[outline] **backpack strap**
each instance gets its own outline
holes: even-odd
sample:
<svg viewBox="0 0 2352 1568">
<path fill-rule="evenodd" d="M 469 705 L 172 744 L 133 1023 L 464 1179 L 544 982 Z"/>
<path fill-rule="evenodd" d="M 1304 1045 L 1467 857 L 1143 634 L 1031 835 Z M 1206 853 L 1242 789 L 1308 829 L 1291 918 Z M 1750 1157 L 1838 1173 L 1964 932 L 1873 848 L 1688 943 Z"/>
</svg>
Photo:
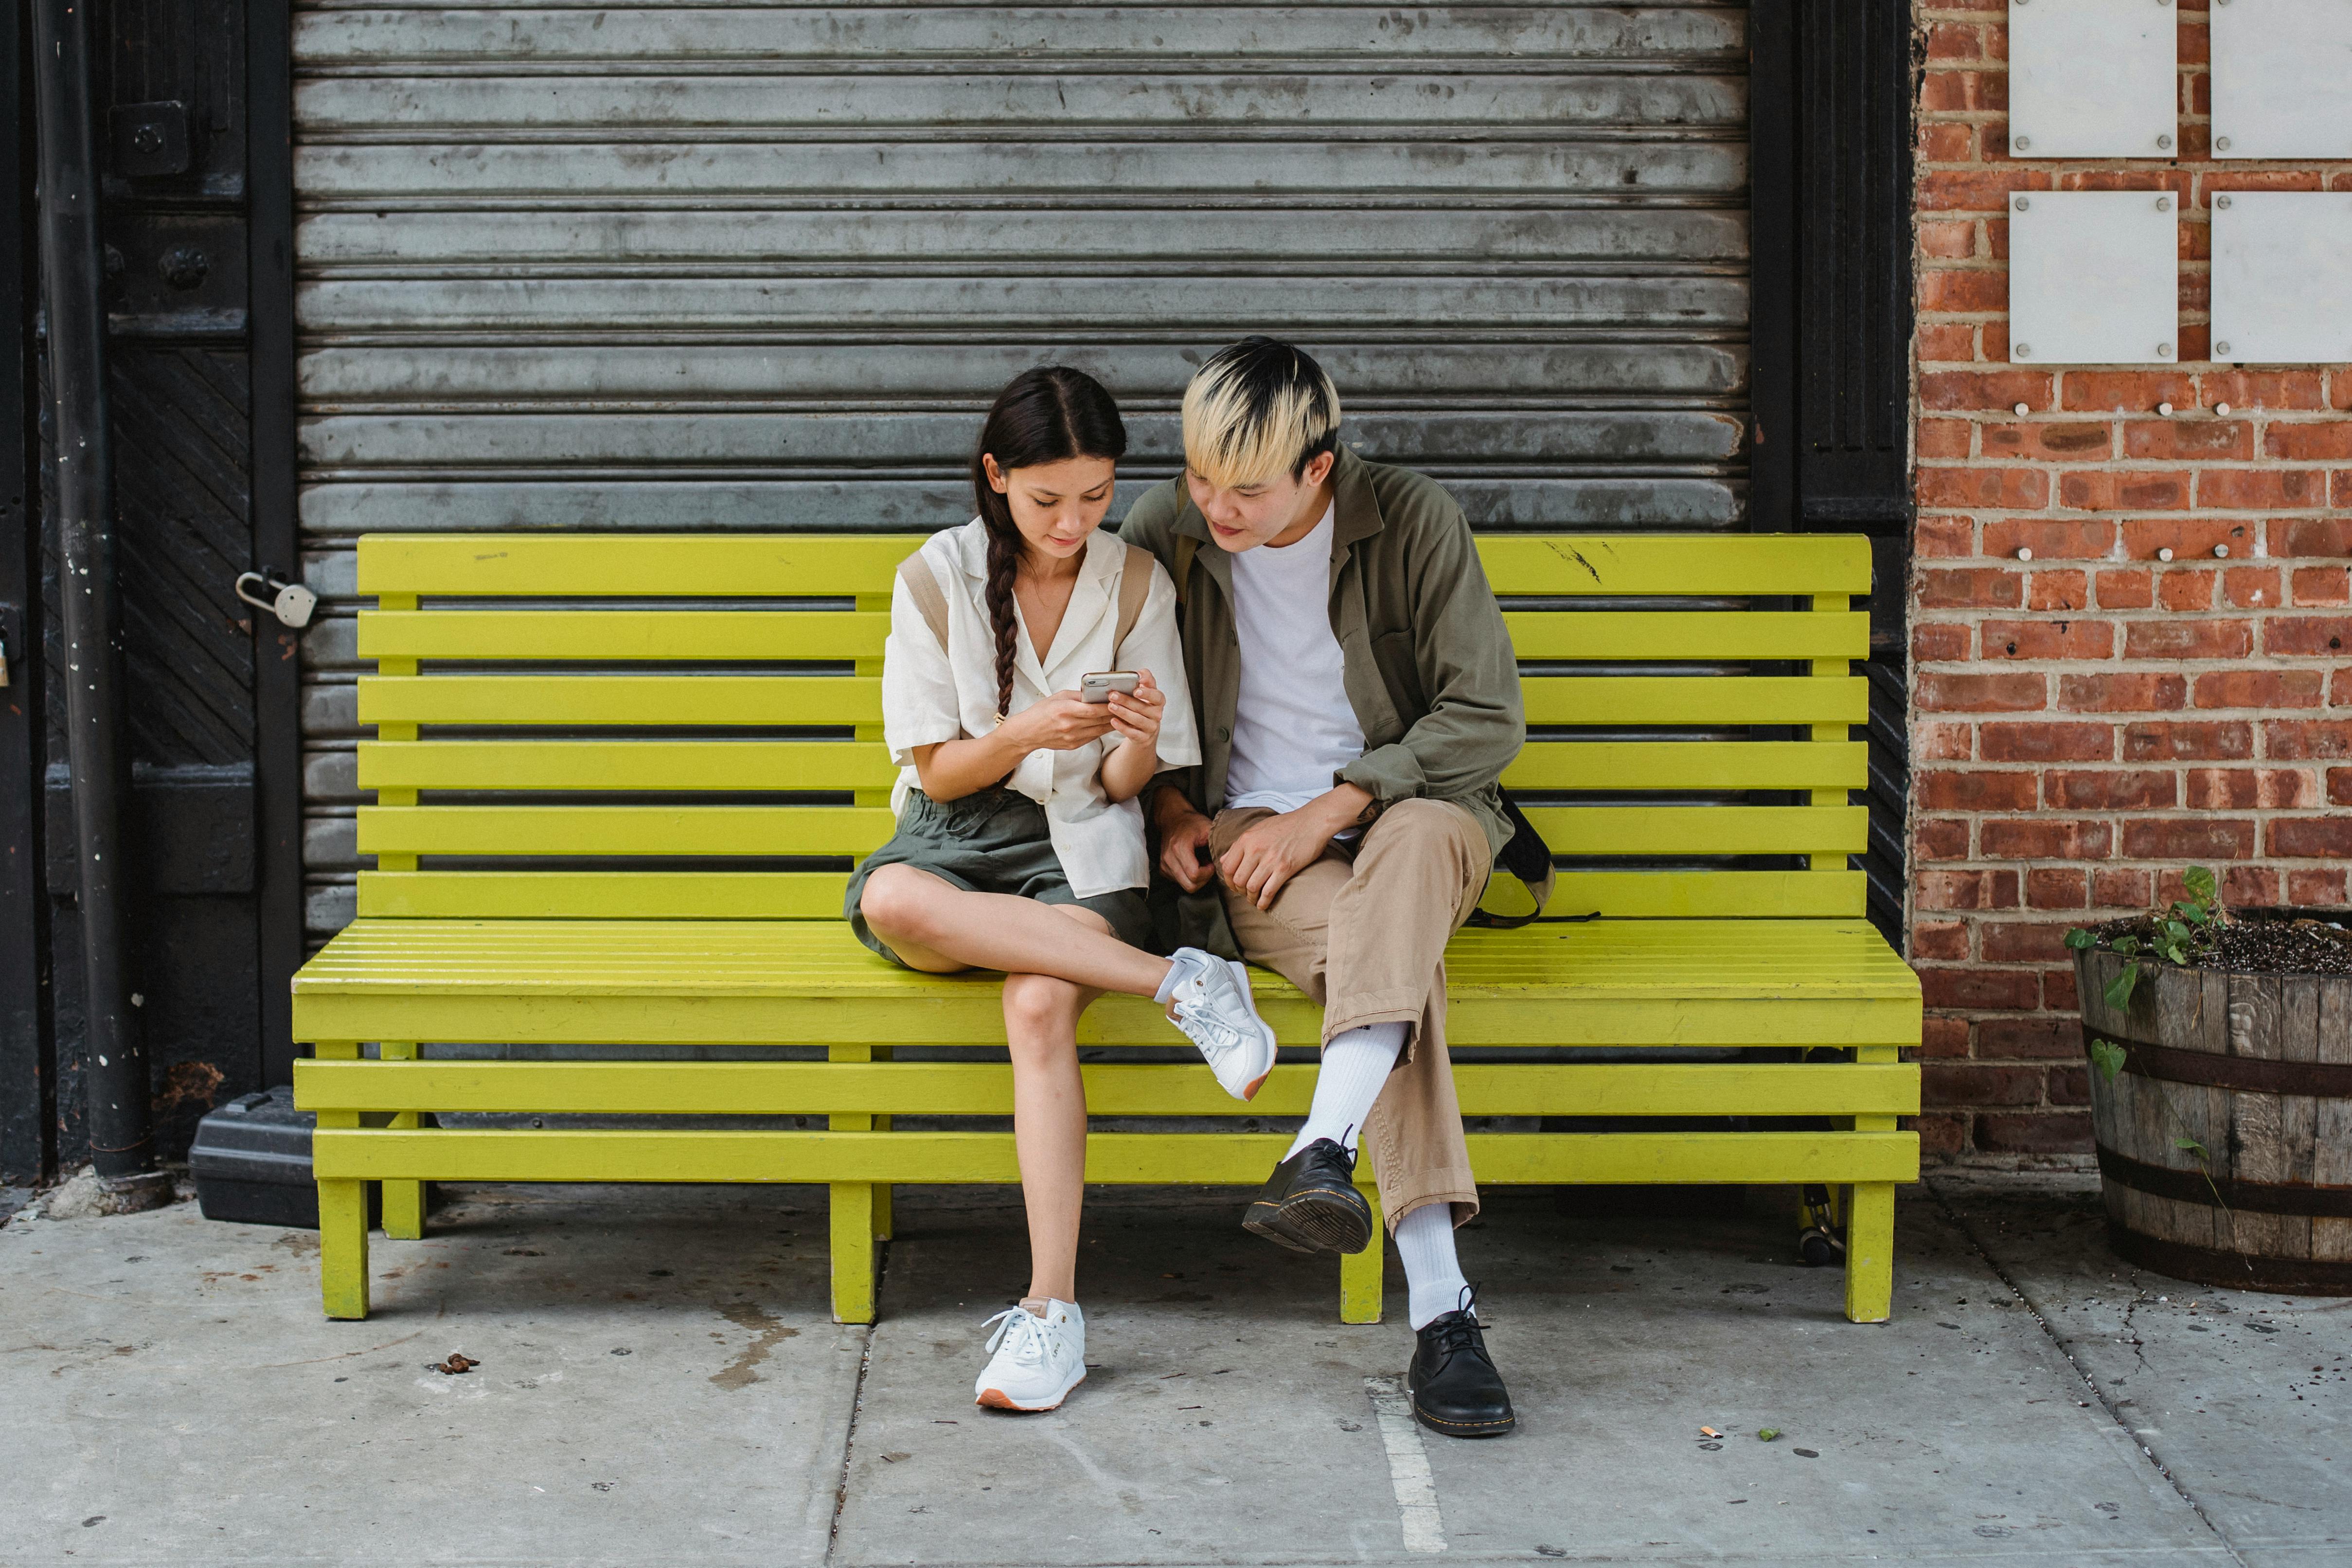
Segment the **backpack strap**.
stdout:
<svg viewBox="0 0 2352 1568">
<path fill-rule="evenodd" d="M 1129 544 L 1126 549 L 1118 594 L 1112 658 L 1116 662 L 1118 653 L 1138 623 L 1148 598 L 1156 561 L 1150 552 L 1139 546 Z"/>
<path fill-rule="evenodd" d="M 922 617 L 929 626 L 944 651 L 949 647 L 949 608 L 934 574 L 919 552 L 902 562 L 898 570 L 898 580 L 904 585 Z"/>
</svg>

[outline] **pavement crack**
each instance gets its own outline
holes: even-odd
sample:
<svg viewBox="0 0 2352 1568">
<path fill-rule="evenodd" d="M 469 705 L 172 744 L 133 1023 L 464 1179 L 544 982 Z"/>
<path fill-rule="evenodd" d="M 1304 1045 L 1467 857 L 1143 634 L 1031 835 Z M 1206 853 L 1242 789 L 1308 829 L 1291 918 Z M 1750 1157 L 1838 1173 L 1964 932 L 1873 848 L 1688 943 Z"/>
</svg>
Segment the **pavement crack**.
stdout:
<svg viewBox="0 0 2352 1568">
<path fill-rule="evenodd" d="M 873 1288 L 874 1321 L 866 1324 L 849 1415 L 844 1432 L 841 1468 L 836 1485 L 835 1502 L 829 1528 L 824 1561 L 828 1565 L 835 1561 L 843 1514 L 845 1509 L 857 1426 L 867 1376 L 871 1369 L 884 1284 L 889 1255 L 889 1242 L 878 1240 L 875 1243 L 876 1258 Z"/>
<path fill-rule="evenodd" d="M 2132 1424 L 2074 1354 L 2042 1306 L 1993 1255 L 1967 1218 L 1959 1213 L 1938 1184 L 1924 1174 L 1921 1183 L 1950 1222 L 1994 1274 L 2027 1310 L 2054 1350 L 2068 1363 L 2105 1415 L 2140 1451 L 2160 1476 L 2212 1534 L 2216 1542 L 2240 1568 L 2248 1568 L 2246 1562 L 2207 1509 L 2147 1442 L 2143 1442 Z"/>
</svg>

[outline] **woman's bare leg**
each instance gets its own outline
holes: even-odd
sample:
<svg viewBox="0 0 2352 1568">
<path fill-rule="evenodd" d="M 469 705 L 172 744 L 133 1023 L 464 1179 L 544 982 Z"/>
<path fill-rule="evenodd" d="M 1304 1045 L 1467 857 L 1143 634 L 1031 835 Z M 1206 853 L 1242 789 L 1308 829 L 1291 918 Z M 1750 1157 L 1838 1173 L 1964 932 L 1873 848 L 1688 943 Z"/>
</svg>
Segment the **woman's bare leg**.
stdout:
<svg viewBox="0 0 2352 1568">
<path fill-rule="evenodd" d="M 1024 897 L 969 891 L 911 866 L 893 863 L 870 874 L 860 895 L 860 910 L 876 933 L 910 967 L 938 973 L 971 967 L 1048 976 L 1096 990 L 1154 996 L 1171 970 L 1171 962 L 1129 945 L 1111 934 L 1105 921 L 1072 906 L 1050 906 Z M 1090 915 L 1088 921 L 1073 924 L 1064 911 Z"/>
<path fill-rule="evenodd" d="M 1081 1220 L 1087 1122 L 1083 1084 L 1074 1037 L 1079 1016 L 1100 991 L 1040 973 L 1011 973 L 1003 985 L 1003 1009 L 1014 1083 L 1014 1128 L 1032 1254 L 1029 1297 L 1076 1301 L 1075 1275 Z M 1108 922 L 1092 911 L 1070 905 L 1039 906 L 1066 927 L 1108 934 Z"/>
</svg>

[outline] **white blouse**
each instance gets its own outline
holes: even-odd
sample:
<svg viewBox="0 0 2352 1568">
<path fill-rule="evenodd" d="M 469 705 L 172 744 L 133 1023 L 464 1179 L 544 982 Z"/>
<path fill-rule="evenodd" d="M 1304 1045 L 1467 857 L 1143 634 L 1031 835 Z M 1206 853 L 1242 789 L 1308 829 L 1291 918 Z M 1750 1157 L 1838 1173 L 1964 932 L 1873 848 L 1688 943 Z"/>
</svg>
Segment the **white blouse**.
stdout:
<svg viewBox="0 0 2352 1568">
<path fill-rule="evenodd" d="M 911 757 L 918 747 L 987 733 L 996 723 L 996 646 L 986 605 L 987 537 L 984 522 L 977 520 L 928 539 L 916 556 L 937 578 L 949 611 L 945 650 L 902 583 L 895 583 L 882 684 L 885 740 L 901 773 L 892 796 L 898 811 L 920 783 Z M 1051 693 L 1076 690 L 1084 673 L 1118 669 L 1150 671 L 1166 698 L 1156 752 L 1161 769 L 1197 765 L 1201 758 L 1176 620 L 1174 585 L 1155 561 L 1145 605 L 1122 646 L 1114 647 L 1119 586 L 1129 551 L 1116 537 L 1099 530 L 1090 536 L 1071 599 L 1045 658 L 1040 661 L 1016 600 L 1016 656 L 1010 712 L 1018 713 Z M 1115 732 L 1075 750 L 1029 752 L 1004 784 L 1045 806 L 1050 838 L 1076 897 L 1086 898 L 1147 885 L 1150 870 L 1139 802 L 1110 802 L 1098 777 L 1103 758 L 1122 742 Z"/>
</svg>

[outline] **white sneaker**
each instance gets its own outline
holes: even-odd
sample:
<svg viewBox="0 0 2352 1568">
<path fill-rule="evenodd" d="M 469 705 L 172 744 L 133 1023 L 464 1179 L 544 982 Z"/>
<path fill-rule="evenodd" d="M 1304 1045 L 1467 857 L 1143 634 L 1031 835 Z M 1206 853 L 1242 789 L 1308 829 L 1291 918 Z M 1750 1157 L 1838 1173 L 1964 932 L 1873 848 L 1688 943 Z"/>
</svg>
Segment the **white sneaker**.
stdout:
<svg viewBox="0 0 2352 1568">
<path fill-rule="evenodd" d="M 1199 949 L 1181 948 L 1172 957 L 1185 971 L 1173 985 L 1169 997 L 1171 1020 L 1198 1047 L 1222 1086 L 1234 1097 L 1245 1101 L 1253 1099 L 1277 1059 L 1275 1032 L 1260 1018 L 1254 1005 L 1245 964 L 1222 960 Z"/>
<path fill-rule="evenodd" d="M 997 1327 L 987 1346 L 994 1354 L 975 1383 L 975 1404 L 987 1407 L 1032 1412 L 1053 1411 L 1085 1377 L 1085 1331 L 1082 1313 L 1076 1304 L 1049 1300 L 1042 1318 L 1023 1304 L 987 1320 Z"/>
</svg>

